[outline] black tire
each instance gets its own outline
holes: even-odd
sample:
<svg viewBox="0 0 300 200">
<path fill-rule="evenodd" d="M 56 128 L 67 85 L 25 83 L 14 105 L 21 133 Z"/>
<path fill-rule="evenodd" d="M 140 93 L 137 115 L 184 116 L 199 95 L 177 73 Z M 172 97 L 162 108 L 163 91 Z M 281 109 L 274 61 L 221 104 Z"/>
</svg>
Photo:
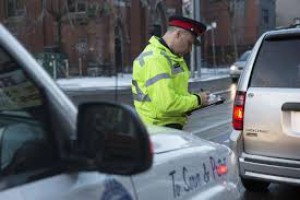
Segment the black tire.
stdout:
<svg viewBox="0 0 300 200">
<path fill-rule="evenodd" d="M 235 83 L 238 81 L 238 78 L 232 78 L 232 82 Z"/>
<path fill-rule="evenodd" d="M 246 190 L 254 192 L 266 192 L 268 191 L 268 187 L 270 184 L 269 182 L 265 182 L 256 180 L 241 178 L 242 183 Z"/>
</svg>

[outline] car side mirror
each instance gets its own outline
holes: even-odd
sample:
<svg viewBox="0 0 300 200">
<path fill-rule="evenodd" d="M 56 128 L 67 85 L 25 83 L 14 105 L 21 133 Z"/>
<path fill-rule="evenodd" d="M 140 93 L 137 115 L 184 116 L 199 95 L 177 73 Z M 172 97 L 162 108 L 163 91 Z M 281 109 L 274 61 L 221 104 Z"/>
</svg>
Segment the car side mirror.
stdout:
<svg viewBox="0 0 300 200">
<path fill-rule="evenodd" d="M 77 130 L 78 146 L 82 154 L 91 161 L 99 172 L 123 175 L 132 175 L 146 170 L 151 167 L 153 158 L 149 136 L 145 127 L 134 109 L 128 106 L 114 103 L 96 102 L 98 103 L 85 103 L 78 106 Z"/>
</svg>

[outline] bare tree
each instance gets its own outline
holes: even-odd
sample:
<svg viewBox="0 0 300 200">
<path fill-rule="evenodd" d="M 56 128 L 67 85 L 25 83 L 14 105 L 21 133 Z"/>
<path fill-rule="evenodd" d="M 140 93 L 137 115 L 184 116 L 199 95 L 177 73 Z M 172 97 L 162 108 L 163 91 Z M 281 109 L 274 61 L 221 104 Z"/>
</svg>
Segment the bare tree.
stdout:
<svg viewBox="0 0 300 200">
<path fill-rule="evenodd" d="M 234 51 L 234 55 L 235 61 L 238 57 L 238 48 L 237 39 L 238 35 L 237 20 L 237 14 L 238 4 L 237 0 L 220 0 L 223 5 L 226 9 L 228 14 L 230 26 L 230 34 L 233 46 Z"/>
<path fill-rule="evenodd" d="M 46 0 L 42 0 L 44 1 L 43 6 L 43 11 L 45 8 L 47 12 L 52 16 L 56 23 L 57 39 L 58 50 L 61 51 L 62 51 L 62 32 L 63 18 L 67 12 L 65 0 L 52 0 L 48 1 Z"/>
<path fill-rule="evenodd" d="M 166 7 L 165 2 L 164 0 L 140 0 L 144 7 L 146 7 L 149 11 L 151 22 L 154 25 L 160 25 L 161 30 L 162 32 L 166 31 L 167 27 L 167 11 Z"/>
</svg>

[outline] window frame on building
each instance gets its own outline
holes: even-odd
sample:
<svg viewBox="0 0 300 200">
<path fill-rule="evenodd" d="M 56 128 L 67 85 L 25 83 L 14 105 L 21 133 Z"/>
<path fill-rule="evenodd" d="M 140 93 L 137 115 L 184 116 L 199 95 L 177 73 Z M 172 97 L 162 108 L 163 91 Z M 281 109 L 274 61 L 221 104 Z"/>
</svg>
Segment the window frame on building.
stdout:
<svg viewBox="0 0 300 200">
<path fill-rule="evenodd" d="M 24 15 L 25 11 L 25 1 L 23 0 L 5 0 L 5 13 L 8 18 L 13 17 L 20 17 Z"/>
<path fill-rule="evenodd" d="M 114 0 L 114 4 L 117 6 L 126 7 L 131 7 L 131 0 Z"/>
<path fill-rule="evenodd" d="M 68 0 L 67 3 L 68 7 L 68 11 L 71 13 L 86 13 L 88 9 L 88 2 L 85 0 Z M 79 7 L 84 6 L 81 8 Z M 72 5 L 73 3 L 74 5 L 74 6 Z"/>
<path fill-rule="evenodd" d="M 270 13 L 268 9 L 264 8 L 262 10 L 262 20 L 264 23 L 265 24 L 269 24 L 270 22 Z"/>
</svg>

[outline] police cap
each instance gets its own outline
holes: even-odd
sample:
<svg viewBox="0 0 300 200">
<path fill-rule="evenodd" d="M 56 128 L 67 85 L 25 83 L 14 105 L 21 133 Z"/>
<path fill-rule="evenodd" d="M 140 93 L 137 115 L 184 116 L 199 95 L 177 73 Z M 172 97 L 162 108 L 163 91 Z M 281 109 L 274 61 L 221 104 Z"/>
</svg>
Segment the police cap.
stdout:
<svg viewBox="0 0 300 200">
<path fill-rule="evenodd" d="M 207 29 L 206 25 L 202 23 L 192 19 L 181 16 L 175 15 L 169 18 L 169 22 L 168 25 L 182 28 L 191 32 L 196 38 L 203 34 L 206 30 Z M 197 38 L 195 41 L 195 45 L 200 45 L 200 42 Z"/>
</svg>

